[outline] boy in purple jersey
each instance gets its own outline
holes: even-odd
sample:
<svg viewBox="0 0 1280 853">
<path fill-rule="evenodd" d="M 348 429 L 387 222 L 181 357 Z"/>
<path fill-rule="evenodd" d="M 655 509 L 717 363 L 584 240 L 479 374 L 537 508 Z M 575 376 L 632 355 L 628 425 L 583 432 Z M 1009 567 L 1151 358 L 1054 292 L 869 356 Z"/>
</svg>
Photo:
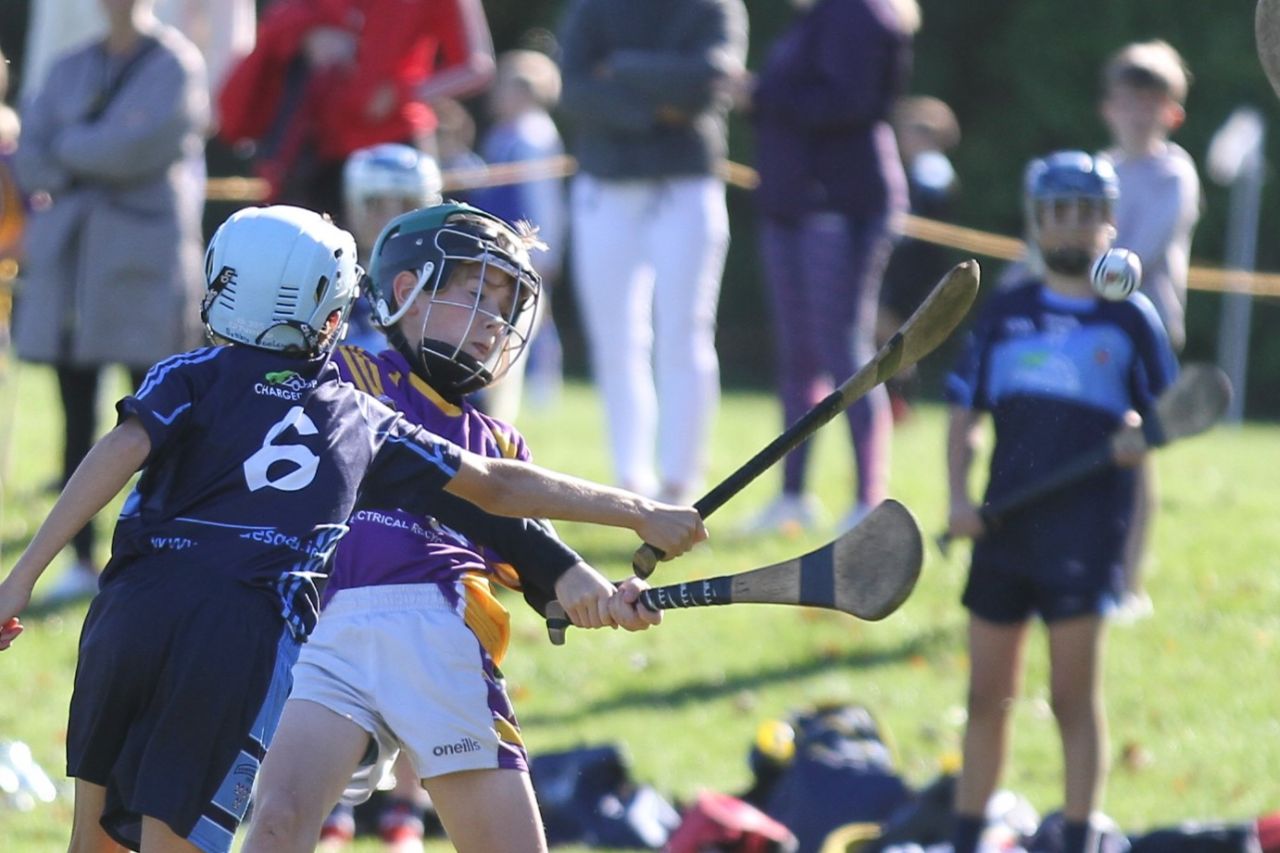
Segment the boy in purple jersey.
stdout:
<svg viewBox="0 0 1280 853">
<path fill-rule="evenodd" d="M 536 569 L 552 577 L 580 559 L 526 515 L 548 515 L 633 527 L 642 537 L 661 536 L 678 552 L 704 534 L 695 511 L 657 505 L 632 495 L 537 468 L 478 456 L 408 423 L 393 411 L 341 381 L 329 355 L 357 290 L 354 239 L 318 215 L 298 208 L 273 207 L 236 212 L 215 234 L 206 256 L 207 291 L 201 314 L 217 346 L 185 353 L 155 365 L 136 394 L 119 402 L 120 422 L 86 457 L 8 577 L 0 585 L 0 649 L 7 648 L 22 629 L 15 616 L 28 604 L 35 581 L 70 538 L 143 467 L 142 477 L 125 503 L 113 540 L 112 555 L 84 624 L 68 729 L 68 773 L 77 779 L 71 851 L 98 851 L 119 844 L 146 851 L 228 851 L 291 685 L 291 668 L 315 618 L 316 596 L 312 580 L 324 565 L 354 508 L 427 512 L 513 552 L 533 553 Z M 601 578 L 604 603 L 589 613 L 574 607 L 572 618 L 592 627 L 636 618 Z M 503 520 L 437 503 L 444 492 L 513 518 Z"/>
<path fill-rule="evenodd" d="M 343 793 L 349 803 L 363 801 L 401 750 L 408 755 L 455 847 L 461 851 L 544 850 L 545 840 L 528 776 L 527 754 L 498 668 L 509 644 L 508 613 L 491 593 L 490 580 L 519 587 L 539 610 L 551 596 L 606 619 L 605 604 L 620 604 L 613 620 L 632 630 L 659 621 L 659 614 L 636 609 L 639 582 L 629 578 L 613 600 L 598 596 L 596 575 L 580 563 L 559 576 L 530 583 L 521 554 L 513 560 L 493 553 L 433 516 L 406 509 L 354 514 L 351 534 L 337 552 L 318 629 L 295 669 L 295 688 L 283 714 L 280 736 L 265 766 L 245 851 L 312 850 L 327 810 Z M 390 404 L 410 420 L 481 455 L 528 461 L 529 451 L 518 432 L 472 407 L 465 396 L 495 381 L 520 355 L 534 322 L 539 280 L 528 254 L 538 243 L 528 227 L 516 227 L 469 205 L 448 203 L 393 218 L 380 235 L 371 258 L 370 300 L 392 346 L 376 356 L 354 348 L 339 348 L 335 362 L 351 382 Z"/>
<path fill-rule="evenodd" d="M 1100 796 L 1105 775 L 1106 736 L 1101 684 L 1102 616 L 1115 608 L 1121 594 L 1124 546 L 1133 511 L 1133 466 L 1143 459 L 1141 449 L 1118 452 L 1116 466 L 1009 516 L 998 528 L 987 530 L 967 488 L 982 412 L 990 412 L 996 433 L 985 500 L 992 501 L 1051 472 L 1081 452 L 1104 445 L 1121 428 L 1133 431 L 1177 372 L 1168 338 L 1151 303 L 1139 293 L 1117 303 L 1095 297 L 1088 277 L 1091 263 L 1112 244 L 1117 181 L 1109 161 L 1077 151 L 1064 151 L 1033 162 L 1027 172 L 1028 228 L 1043 261 L 1043 276 L 993 296 L 972 331 L 967 349 L 946 385 L 951 411 L 948 451 L 951 534 L 976 539 L 963 602 L 969 610 L 970 677 L 963 768 L 956 790 L 953 841 L 956 853 L 975 853 L 982 830 L 984 812 L 1002 769 L 1029 621 L 1037 612 L 1048 628 L 1051 677 L 1051 704 L 1059 726 L 1065 766 L 1065 853 L 1090 850 L 1088 819 Z"/>
</svg>

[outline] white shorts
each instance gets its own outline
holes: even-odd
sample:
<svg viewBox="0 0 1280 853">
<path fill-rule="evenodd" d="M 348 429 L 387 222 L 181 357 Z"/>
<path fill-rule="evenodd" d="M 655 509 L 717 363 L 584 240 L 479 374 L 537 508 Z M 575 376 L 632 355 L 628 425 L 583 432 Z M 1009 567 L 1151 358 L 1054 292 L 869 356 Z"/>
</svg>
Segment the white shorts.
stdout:
<svg viewBox="0 0 1280 853">
<path fill-rule="evenodd" d="M 379 586 L 341 590 L 331 599 L 293 669 L 294 685 L 290 698 L 312 701 L 347 718 L 371 735 L 371 748 L 342 799 L 353 804 L 370 797 L 402 748 L 410 757 L 421 779 L 465 770 L 507 768 L 528 772 L 528 761 L 515 716 L 499 672 L 463 618 L 464 601 L 452 605 L 441 588 L 432 584 Z"/>
</svg>

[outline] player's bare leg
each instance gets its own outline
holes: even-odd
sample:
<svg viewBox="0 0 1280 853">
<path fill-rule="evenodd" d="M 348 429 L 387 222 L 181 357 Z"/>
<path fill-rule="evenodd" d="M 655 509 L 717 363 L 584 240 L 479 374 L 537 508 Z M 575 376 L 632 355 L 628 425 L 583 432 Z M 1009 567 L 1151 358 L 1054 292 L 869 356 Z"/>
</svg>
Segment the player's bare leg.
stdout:
<svg viewBox="0 0 1280 853">
<path fill-rule="evenodd" d="M 141 853 L 201 853 L 200 849 L 189 841 L 175 834 L 169 826 L 160 820 L 144 816 L 142 820 L 141 835 Z"/>
<path fill-rule="evenodd" d="M 101 827 L 100 820 L 105 806 L 106 788 L 76 778 L 72 833 L 68 848 L 69 853 L 124 853 L 125 848 L 115 843 Z"/>
<path fill-rule="evenodd" d="M 1101 684 L 1102 641 L 1105 624 L 1100 617 L 1087 616 L 1054 623 L 1048 628 L 1051 672 L 1051 705 L 1061 733 L 1064 759 L 1065 785 L 1064 816 L 1067 821 L 1087 821 L 1100 796 L 1105 771 L 1107 731 Z"/>
<path fill-rule="evenodd" d="M 986 805 L 997 784 L 1006 758 L 1009 736 L 1009 718 L 1014 700 L 1021 689 L 1023 662 L 1028 623 L 996 624 L 971 615 L 969 630 L 970 673 L 969 677 L 968 720 L 964 737 L 962 771 L 956 787 L 954 810 L 960 815 L 979 816 L 985 814 Z"/>
<path fill-rule="evenodd" d="M 500 849 L 506 853 L 545 853 L 547 849 L 543 829 L 528 774 L 508 769 L 487 769 L 454 773 L 423 780 L 452 844 L 459 853 L 486 853 Z M 476 803 L 484 803 L 486 808 L 476 809 Z"/>
<path fill-rule="evenodd" d="M 286 703 L 276 736 L 269 749 L 258 781 L 253 818 L 241 853 L 287 853 L 311 853 L 316 847 L 322 822 L 339 798 L 368 747 L 369 734 L 351 721 L 311 701 L 295 699 Z"/>
</svg>

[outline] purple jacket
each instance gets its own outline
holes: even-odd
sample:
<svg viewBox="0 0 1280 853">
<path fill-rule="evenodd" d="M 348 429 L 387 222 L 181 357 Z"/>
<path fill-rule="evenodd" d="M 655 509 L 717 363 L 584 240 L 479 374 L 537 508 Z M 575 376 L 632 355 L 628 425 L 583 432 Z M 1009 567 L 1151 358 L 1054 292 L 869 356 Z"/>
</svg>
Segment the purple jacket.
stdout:
<svg viewBox="0 0 1280 853">
<path fill-rule="evenodd" d="M 895 98 L 905 90 L 911 67 L 911 36 L 903 31 L 888 0 L 819 0 L 809 12 L 800 16 L 772 47 L 758 79 L 754 112 L 760 180 L 756 201 L 764 215 L 789 219 L 814 211 L 836 211 L 867 219 L 907 210 L 907 185 L 888 116 Z"/>
</svg>

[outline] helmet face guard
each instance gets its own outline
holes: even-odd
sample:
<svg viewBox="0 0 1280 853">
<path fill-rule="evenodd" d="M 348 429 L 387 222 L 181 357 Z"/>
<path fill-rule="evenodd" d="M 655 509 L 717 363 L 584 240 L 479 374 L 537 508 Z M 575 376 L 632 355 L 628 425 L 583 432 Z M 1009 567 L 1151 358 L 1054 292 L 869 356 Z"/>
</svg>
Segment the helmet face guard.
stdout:
<svg viewBox="0 0 1280 853">
<path fill-rule="evenodd" d="M 1067 275 L 1085 275 L 1094 259 L 1093 252 L 1083 247 L 1069 246 L 1045 248 L 1041 246 L 1041 230 L 1046 225 L 1069 229 L 1088 228 L 1114 221 L 1114 204 L 1119 195 L 1118 178 L 1110 161 L 1104 157 L 1094 157 L 1082 151 L 1058 151 L 1029 163 L 1024 178 L 1024 185 L 1028 238 L 1049 269 Z"/>
<path fill-rule="evenodd" d="M 338 339 L 358 290 L 358 282 L 364 273 L 356 263 L 355 238 L 318 214 L 298 207 L 276 206 L 242 209 L 227 219 L 210 240 L 205 259 L 206 293 L 201 306 L 201 317 L 210 336 L 254 347 L 311 357 L 327 353 Z"/>
<path fill-rule="evenodd" d="M 439 390 L 460 395 L 482 388 L 501 378 L 526 348 L 535 322 L 542 281 L 530 262 L 526 236 L 500 219 L 468 205 L 449 203 L 399 216 L 385 228 L 376 245 L 371 263 L 373 275 L 365 279 L 377 324 L 387 330 L 391 341 L 414 356 L 411 360 Z M 468 318 L 456 328 L 458 341 L 446 341 L 427 335 L 431 317 L 443 310 Z M 422 293 L 429 297 L 418 329 L 399 329 L 396 325 Z M 417 277 L 413 290 L 398 304 L 392 289 L 396 276 L 407 270 Z M 466 346 L 480 326 L 491 330 L 493 345 L 484 353 L 469 352 Z M 498 270 L 510 292 L 507 299 L 495 294 L 492 270 Z M 462 274 L 474 287 L 462 286 Z"/>
</svg>

